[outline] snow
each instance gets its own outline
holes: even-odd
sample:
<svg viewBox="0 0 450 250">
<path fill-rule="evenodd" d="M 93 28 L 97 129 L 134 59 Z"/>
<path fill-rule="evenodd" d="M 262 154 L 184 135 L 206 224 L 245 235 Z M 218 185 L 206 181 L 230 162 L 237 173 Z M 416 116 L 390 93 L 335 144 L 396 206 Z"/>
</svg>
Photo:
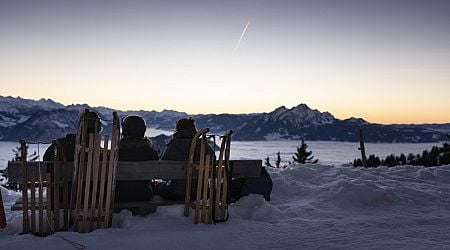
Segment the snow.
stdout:
<svg viewBox="0 0 450 250">
<path fill-rule="evenodd" d="M 271 202 L 266 202 L 261 196 L 253 195 L 245 197 L 230 207 L 230 220 L 226 223 L 214 225 L 193 224 L 193 218 L 182 216 L 183 205 L 177 205 L 158 208 L 157 212 L 145 217 L 133 217 L 129 211 L 123 211 L 114 215 L 113 228 L 82 234 L 71 232 L 61 232 L 57 234 L 93 249 L 193 249 L 310 249 L 325 248 L 358 249 L 365 248 L 380 249 L 389 248 L 403 249 L 444 248 L 450 245 L 448 234 L 450 227 L 450 166 L 427 168 L 408 166 L 371 169 L 360 169 L 322 165 L 292 165 L 285 169 L 269 169 L 274 185 Z M 9 225 L 5 231 L 0 234 L 0 249 L 73 249 L 69 244 L 55 235 L 44 238 L 40 238 L 29 235 L 19 235 L 21 223 L 20 212 L 9 212 L 9 203 L 18 197 L 17 193 L 5 192 L 3 188 L 2 194 L 5 199 Z"/>
<path fill-rule="evenodd" d="M 52 120 L 53 123 L 60 128 L 65 128 L 69 127 L 69 125 L 64 123 L 62 123 L 56 120 Z"/>
<path fill-rule="evenodd" d="M 276 249 L 394 249 L 444 249 L 450 246 L 450 170 L 450 166 L 425 168 L 416 166 L 382 167 L 374 169 L 355 168 L 336 165 L 350 161 L 359 154 L 356 143 L 322 142 L 307 142 L 322 164 L 291 165 L 285 169 L 267 169 L 273 180 L 272 200 L 268 203 L 260 195 L 248 195 L 230 206 L 230 219 L 226 223 L 214 225 L 193 224 L 193 217 L 182 217 L 183 205 L 176 205 L 158 208 L 157 212 L 144 217 L 133 216 L 126 209 L 114 215 L 113 228 L 100 230 L 85 234 L 70 232 L 60 232 L 49 237 L 41 238 L 30 235 L 21 235 L 22 217 L 20 211 L 11 212 L 10 207 L 21 194 L 1 188 L 9 227 L 0 232 L 0 249 L 75 249 L 61 237 L 84 245 L 89 249 Z M 232 146 L 232 158 L 256 158 L 281 151 L 283 160 L 290 159 L 299 141 L 257 142 L 235 142 Z M 431 148 L 432 144 L 366 144 L 366 150 L 379 155 L 386 155 L 392 153 L 415 153 Z M 11 149 L 18 144 L 0 142 L 0 170 L 12 156 Z"/>
<path fill-rule="evenodd" d="M 270 116 L 270 119 L 277 121 L 281 121 L 288 122 L 294 124 L 298 127 L 309 124 L 316 124 L 316 125 L 333 123 L 335 119 L 330 113 L 326 112 L 322 113 L 319 111 L 314 109 L 314 110 L 310 109 L 306 104 L 301 104 L 288 110 L 285 106 L 279 107 L 272 112 L 266 115 L 265 120 L 268 121 Z"/>
<path fill-rule="evenodd" d="M 39 107 L 40 109 L 49 110 L 64 108 L 64 105 L 61 104 L 53 101 L 54 100 L 49 99 L 45 99 L 43 98 L 38 100 L 24 99 L 19 97 L 15 98 L 10 96 L 4 97 L 0 95 L 0 111 L 2 111 L 10 113 L 14 113 L 21 109 L 24 109 L 34 107 Z"/>
</svg>

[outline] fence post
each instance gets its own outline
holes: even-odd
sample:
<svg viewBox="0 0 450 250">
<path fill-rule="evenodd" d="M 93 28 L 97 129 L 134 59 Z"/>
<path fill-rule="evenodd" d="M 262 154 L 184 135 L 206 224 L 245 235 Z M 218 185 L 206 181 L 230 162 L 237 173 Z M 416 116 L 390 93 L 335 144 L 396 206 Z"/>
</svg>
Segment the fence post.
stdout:
<svg viewBox="0 0 450 250">
<path fill-rule="evenodd" d="M 359 132 L 360 146 L 359 150 L 361 151 L 361 157 L 363 165 L 363 166 L 367 168 L 367 160 L 365 150 L 364 140 L 363 129 L 361 128 L 360 127 Z"/>
</svg>

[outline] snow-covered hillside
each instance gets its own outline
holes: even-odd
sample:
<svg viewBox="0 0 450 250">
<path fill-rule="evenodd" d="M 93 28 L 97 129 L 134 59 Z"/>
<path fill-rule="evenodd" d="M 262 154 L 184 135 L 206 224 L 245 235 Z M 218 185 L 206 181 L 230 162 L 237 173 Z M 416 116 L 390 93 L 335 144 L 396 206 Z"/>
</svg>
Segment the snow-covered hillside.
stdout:
<svg viewBox="0 0 450 250">
<path fill-rule="evenodd" d="M 230 207 L 230 220 L 224 224 L 210 225 L 193 225 L 193 218 L 182 217 L 182 206 L 178 205 L 160 208 L 157 212 L 146 217 L 132 217 L 128 211 L 123 211 L 114 218 L 114 228 L 85 234 L 62 232 L 57 234 L 84 245 L 89 249 L 447 249 L 450 245 L 450 172 L 450 166 L 426 168 L 407 166 L 389 168 L 361 169 L 320 165 L 293 165 L 283 170 L 269 169 L 274 185 L 271 202 L 266 202 L 260 196 L 252 195 L 244 198 Z M 28 235 L 19 235 L 21 228 L 21 212 L 9 212 L 8 207 L 19 195 L 2 190 L 2 194 L 6 203 L 9 226 L 4 232 L 0 233 L 0 249 L 73 249 L 69 244 L 55 235 L 45 238 L 39 238 Z"/>
</svg>

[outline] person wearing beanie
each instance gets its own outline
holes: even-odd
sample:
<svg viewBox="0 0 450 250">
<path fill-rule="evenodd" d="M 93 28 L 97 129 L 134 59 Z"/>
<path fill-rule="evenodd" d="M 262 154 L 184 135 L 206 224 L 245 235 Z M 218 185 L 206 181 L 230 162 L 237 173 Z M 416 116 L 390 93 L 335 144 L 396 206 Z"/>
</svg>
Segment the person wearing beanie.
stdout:
<svg viewBox="0 0 450 250">
<path fill-rule="evenodd" d="M 75 148 L 76 140 L 76 134 L 70 133 L 64 137 L 56 139 L 62 146 L 64 150 L 65 158 L 67 161 L 72 162 L 74 161 Z M 100 133 L 102 129 L 102 124 L 100 118 L 96 112 L 90 111 L 87 114 L 88 121 L 87 122 L 87 129 L 88 133 Z M 53 161 L 55 148 L 55 145 L 51 144 L 45 152 L 43 157 L 43 161 Z"/>
<path fill-rule="evenodd" d="M 122 119 L 122 137 L 119 143 L 119 148 L 118 161 L 127 161 L 132 162 L 154 160 L 159 160 L 158 154 L 152 147 L 151 141 L 145 136 L 146 124 L 143 118 L 139 116 L 131 115 Z M 151 184 L 151 180 L 135 181 L 137 180 L 129 181 L 123 181 L 116 181 L 115 201 L 120 202 L 149 201 L 153 195 L 153 190 Z"/>
<path fill-rule="evenodd" d="M 194 119 L 190 118 L 184 118 L 176 122 L 176 129 L 172 137 L 172 139 L 168 144 L 166 150 L 160 160 L 186 161 L 188 160 L 191 143 L 197 132 Z M 169 180 L 162 184 L 159 191 L 160 196 L 166 199 L 173 200 L 183 201 L 185 197 L 186 180 Z M 194 161 L 199 160 L 200 148 L 200 142 L 197 143 L 194 155 Z M 206 153 L 215 159 L 215 154 L 213 149 L 208 145 L 206 148 Z M 191 198 L 195 200 L 196 194 L 196 184 L 192 184 Z"/>
<path fill-rule="evenodd" d="M 65 160 L 68 162 L 73 162 L 75 156 L 76 138 L 76 134 L 70 133 L 64 137 L 56 139 L 58 143 L 62 146 Z M 86 113 L 87 119 L 87 132 L 92 133 L 99 134 L 102 130 L 102 125 L 101 120 L 99 116 L 96 112 L 90 111 Z M 43 161 L 53 161 L 55 154 L 55 149 L 56 145 L 52 143 L 46 150 L 43 156 Z M 50 174 L 54 172 L 53 168 L 53 164 L 49 164 L 47 170 Z M 64 197 L 65 196 L 61 195 L 59 197 L 60 202 L 63 202 Z M 70 200 L 71 188 L 68 188 L 68 196 Z M 68 182 L 69 187 L 73 186 L 72 185 L 72 181 L 70 179 Z M 54 196 L 51 196 L 52 203 L 53 205 Z M 60 194 L 63 192 L 61 186 L 60 190 Z M 61 163 L 60 167 L 64 166 Z"/>
</svg>

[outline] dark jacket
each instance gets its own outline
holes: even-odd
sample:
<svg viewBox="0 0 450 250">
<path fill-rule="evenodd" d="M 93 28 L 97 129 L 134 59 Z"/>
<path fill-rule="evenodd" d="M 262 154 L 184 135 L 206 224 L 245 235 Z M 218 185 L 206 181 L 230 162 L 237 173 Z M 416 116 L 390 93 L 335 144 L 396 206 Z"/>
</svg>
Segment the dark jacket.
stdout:
<svg viewBox="0 0 450 250">
<path fill-rule="evenodd" d="M 159 160 L 158 155 L 156 151 L 152 148 L 150 139 L 144 138 L 138 138 L 129 137 L 121 139 L 119 143 L 119 150 L 118 161 L 127 161 L 134 162 L 152 160 Z M 130 181 L 126 181 L 116 181 L 115 197 L 115 201 L 122 202 L 145 201 L 150 200 L 153 195 L 153 190 L 151 186 L 151 180 L 135 181 L 137 180 Z"/>
<path fill-rule="evenodd" d="M 119 143 L 119 152 L 118 161 L 130 161 L 134 162 L 138 161 L 157 160 L 159 159 L 158 153 L 152 148 L 151 141 L 147 138 L 122 138 Z"/>
<path fill-rule="evenodd" d="M 64 150 L 66 161 L 71 162 L 75 161 L 74 160 L 75 148 L 76 135 L 74 134 L 67 134 L 66 137 L 56 139 L 62 146 Z M 55 145 L 51 144 L 47 149 L 44 154 L 43 159 L 45 161 L 53 161 L 54 157 Z"/>
</svg>

